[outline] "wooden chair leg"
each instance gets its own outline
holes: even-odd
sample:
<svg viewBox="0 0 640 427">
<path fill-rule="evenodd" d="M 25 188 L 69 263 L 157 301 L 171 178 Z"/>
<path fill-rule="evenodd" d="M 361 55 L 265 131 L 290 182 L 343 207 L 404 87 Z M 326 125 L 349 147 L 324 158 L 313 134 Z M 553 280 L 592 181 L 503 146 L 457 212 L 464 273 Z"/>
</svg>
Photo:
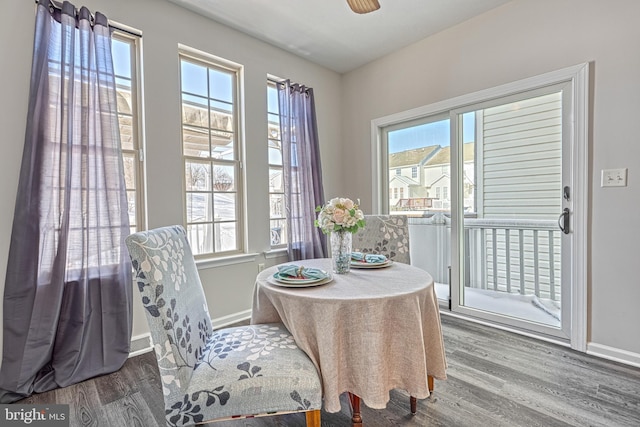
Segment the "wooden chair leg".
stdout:
<svg viewBox="0 0 640 427">
<path fill-rule="evenodd" d="M 349 392 L 348 395 L 352 410 L 352 426 L 357 427 L 362 425 L 362 420 L 360 410 L 360 397 L 356 395 Z"/>
<path fill-rule="evenodd" d="M 309 427 L 321 427 L 321 410 L 315 410 L 311 411 L 307 411 L 305 415 L 306 415 L 306 426 Z"/>
<path fill-rule="evenodd" d="M 410 402 L 411 414 L 415 415 L 417 411 L 417 398 L 413 396 L 410 396 Z M 432 376 L 428 375 L 428 388 L 430 393 L 434 391 L 434 379 Z"/>
</svg>

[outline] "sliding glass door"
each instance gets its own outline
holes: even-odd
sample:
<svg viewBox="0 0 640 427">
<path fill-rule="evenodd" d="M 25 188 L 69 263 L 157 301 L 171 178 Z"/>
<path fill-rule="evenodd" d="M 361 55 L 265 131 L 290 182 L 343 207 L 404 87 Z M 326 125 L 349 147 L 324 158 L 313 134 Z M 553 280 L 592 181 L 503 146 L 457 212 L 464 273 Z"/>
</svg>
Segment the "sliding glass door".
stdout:
<svg viewBox="0 0 640 427">
<path fill-rule="evenodd" d="M 456 232 L 459 254 L 452 296 L 452 310 L 561 338 L 569 338 L 568 313 L 570 289 L 568 280 L 563 280 L 563 253 L 570 253 L 570 240 L 562 229 L 568 222 L 562 213 L 571 191 L 568 176 L 571 151 L 563 147 L 569 139 L 569 127 L 562 125 L 571 119 L 564 104 L 566 99 L 571 99 L 570 85 L 564 83 L 467 106 L 451 112 L 453 157 L 452 168 L 455 178 Z M 473 142 L 466 142 L 464 136 L 474 134 Z M 463 120 L 472 115 L 474 120 Z"/>
<path fill-rule="evenodd" d="M 374 120 L 374 172 L 379 184 L 374 190 L 374 210 L 384 213 L 408 215 L 409 221 L 411 264 L 426 270 L 434 277 L 437 296 L 445 309 L 481 320 L 571 343 L 572 347 L 584 351 L 586 302 L 586 148 L 587 74 L 585 64 Z"/>
</svg>

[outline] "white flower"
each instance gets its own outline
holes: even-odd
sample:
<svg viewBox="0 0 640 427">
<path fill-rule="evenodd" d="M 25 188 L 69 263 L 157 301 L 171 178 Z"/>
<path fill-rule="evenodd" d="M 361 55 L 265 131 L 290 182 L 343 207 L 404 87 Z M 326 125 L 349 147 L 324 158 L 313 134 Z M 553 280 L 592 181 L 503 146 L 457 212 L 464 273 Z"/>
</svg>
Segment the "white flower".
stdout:
<svg viewBox="0 0 640 427">
<path fill-rule="evenodd" d="M 333 198 L 322 207 L 316 208 L 318 215 L 315 225 L 319 227 L 325 234 L 335 231 L 345 231 L 355 233 L 359 228 L 364 227 L 364 214 L 359 208 L 357 204 L 350 199 L 346 198 Z"/>
</svg>

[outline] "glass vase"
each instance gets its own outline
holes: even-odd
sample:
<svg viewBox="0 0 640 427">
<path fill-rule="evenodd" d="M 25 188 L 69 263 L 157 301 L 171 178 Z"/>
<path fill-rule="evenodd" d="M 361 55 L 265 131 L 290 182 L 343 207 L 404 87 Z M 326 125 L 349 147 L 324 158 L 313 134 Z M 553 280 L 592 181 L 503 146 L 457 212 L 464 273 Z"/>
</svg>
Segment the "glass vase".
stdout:
<svg viewBox="0 0 640 427">
<path fill-rule="evenodd" d="M 346 274 L 350 272 L 352 245 L 352 233 L 345 231 L 339 231 L 330 233 L 330 240 L 332 261 L 333 271 L 337 274 Z"/>
</svg>

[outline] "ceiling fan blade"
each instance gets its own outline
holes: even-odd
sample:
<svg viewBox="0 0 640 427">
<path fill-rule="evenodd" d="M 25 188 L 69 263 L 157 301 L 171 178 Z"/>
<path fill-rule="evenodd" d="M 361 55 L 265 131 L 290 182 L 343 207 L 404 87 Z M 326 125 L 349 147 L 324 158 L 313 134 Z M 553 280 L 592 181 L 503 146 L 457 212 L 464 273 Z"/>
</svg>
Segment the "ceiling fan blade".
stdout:
<svg viewBox="0 0 640 427">
<path fill-rule="evenodd" d="M 362 14 L 368 13 L 379 9 L 380 7 L 378 0 L 346 0 L 350 7 L 355 13 Z"/>
</svg>

